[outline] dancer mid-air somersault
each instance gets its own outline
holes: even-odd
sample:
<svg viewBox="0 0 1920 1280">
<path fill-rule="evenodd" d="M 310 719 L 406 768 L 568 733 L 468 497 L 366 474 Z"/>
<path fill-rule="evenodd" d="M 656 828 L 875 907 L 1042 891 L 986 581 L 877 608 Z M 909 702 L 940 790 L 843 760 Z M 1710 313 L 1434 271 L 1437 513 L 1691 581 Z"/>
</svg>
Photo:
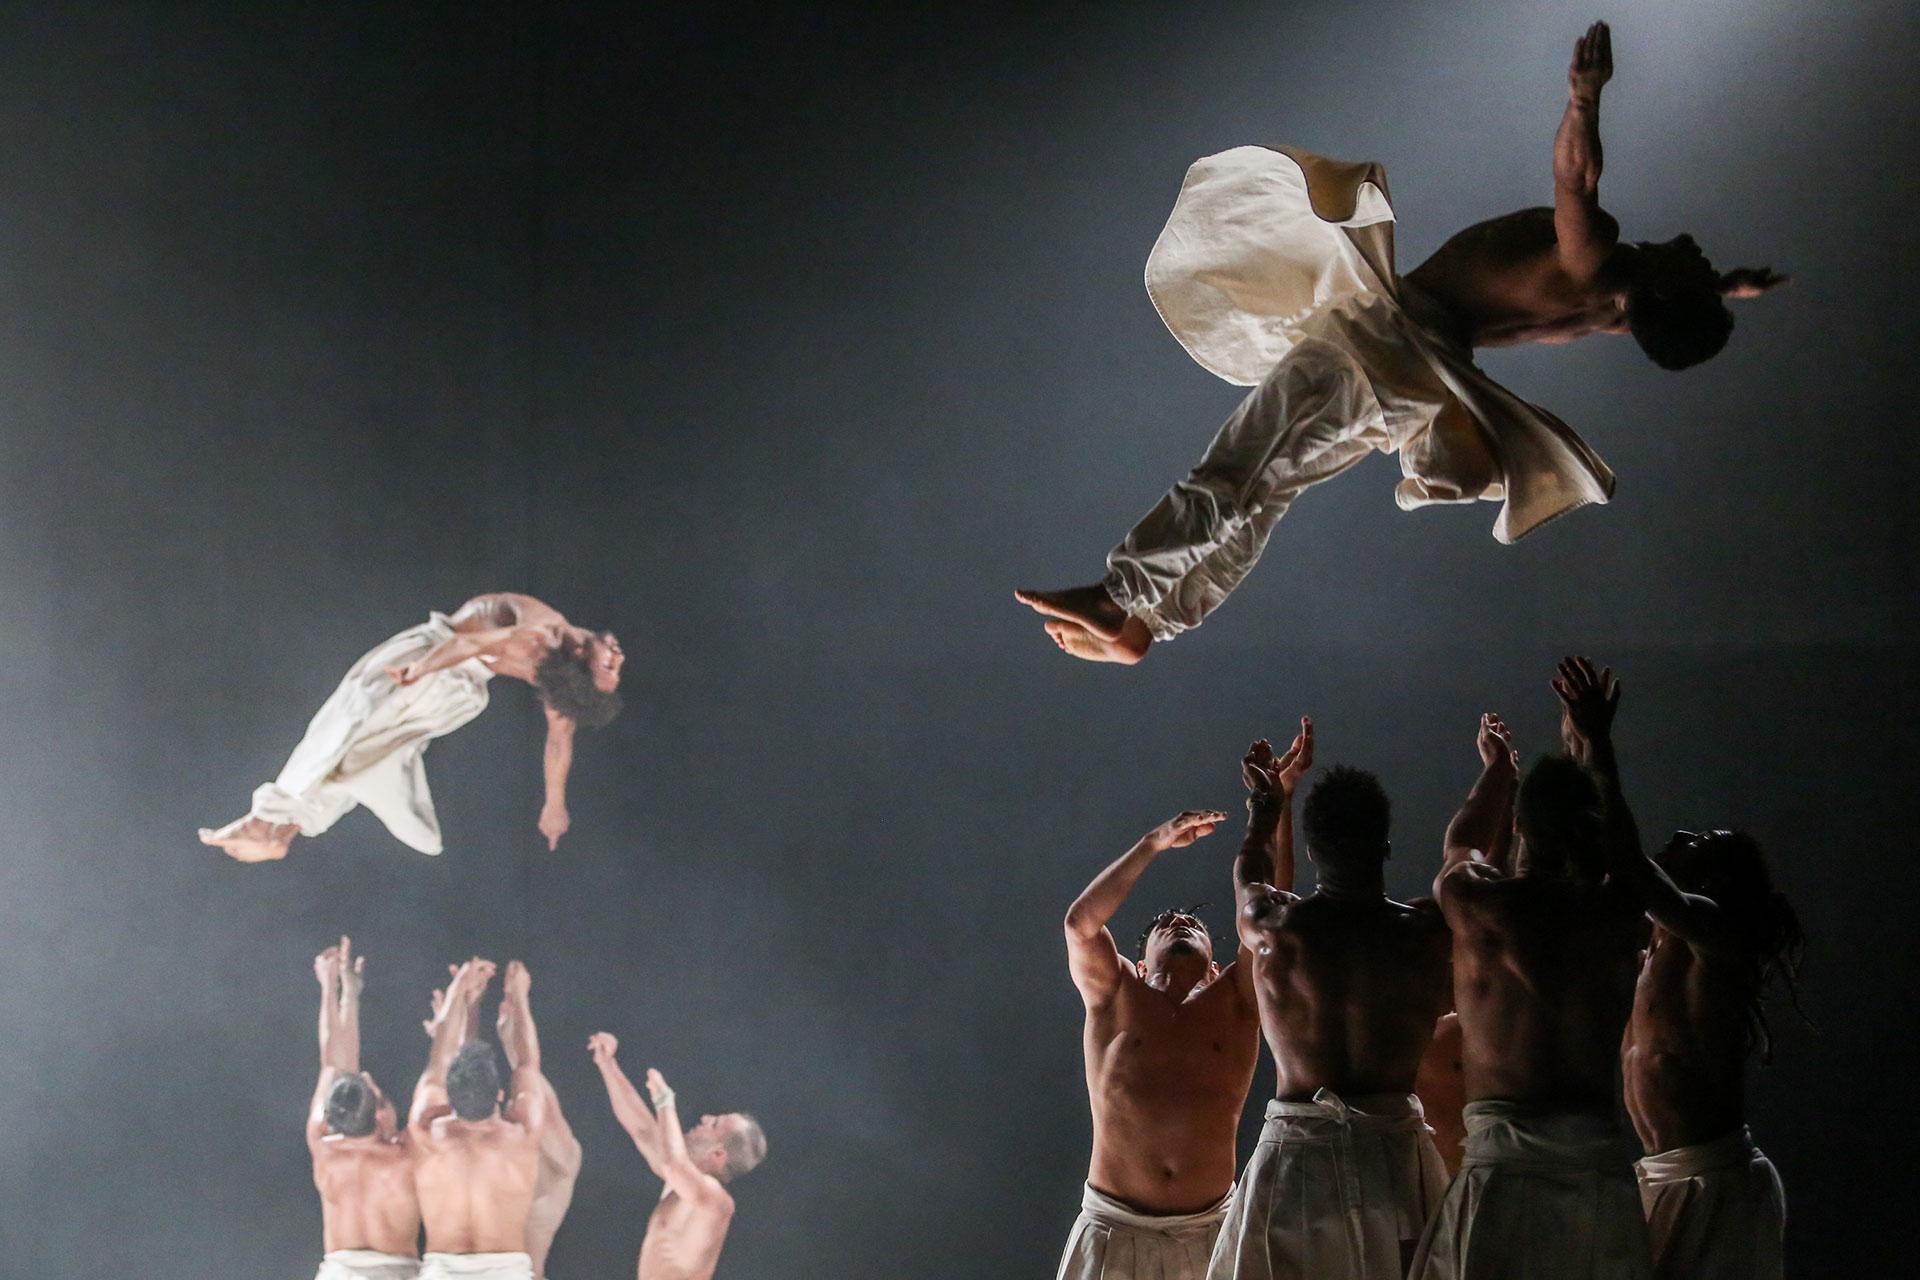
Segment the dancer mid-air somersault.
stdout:
<svg viewBox="0 0 1920 1280">
<path fill-rule="evenodd" d="M 1199 625 L 1252 568 L 1274 526 L 1298 493 L 1353 466 L 1374 449 L 1399 453 L 1404 478 L 1395 495 L 1402 508 L 1479 499 L 1504 500 L 1494 537 L 1508 543 L 1564 512 L 1610 499 L 1615 478 L 1599 457 L 1563 422 L 1491 381 L 1472 361 L 1473 348 L 1570 341 L 1594 333 L 1629 333 L 1662 368 L 1683 369 L 1719 352 L 1734 322 L 1722 299 L 1755 297 L 1785 280 L 1764 267 L 1718 273 L 1686 234 L 1664 243 L 1623 243 L 1616 221 L 1599 206 L 1598 98 L 1613 69 L 1608 27 L 1598 22 L 1578 41 L 1569 74 L 1571 96 L 1553 145 L 1555 206 L 1526 209 L 1469 227 L 1405 277 L 1395 274 L 1388 189 L 1379 165 L 1341 163 L 1290 148 L 1242 146 L 1194 163 L 1147 265 L 1147 288 L 1164 321 L 1200 364 L 1232 383 L 1256 387 L 1219 432 L 1197 469 L 1170 490 L 1111 554 L 1103 581 L 1061 591 L 1020 591 L 1016 597 L 1050 619 L 1045 630 L 1065 653 L 1090 661 L 1138 662 L 1152 644 Z"/>
<path fill-rule="evenodd" d="M 283 859 L 295 835 L 318 836 L 359 804 L 368 807 L 398 840 L 426 854 L 439 854 L 443 846 L 422 757 L 429 742 L 466 724 L 487 707 L 489 680 L 501 674 L 525 681 L 538 689 L 546 710 L 545 800 L 537 826 L 552 849 L 571 825 L 564 797 L 576 726 L 602 727 L 621 709 L 617 690 L 625 657 L 614 635 L 572 625 L 556 609 L 528 595 L 503 592 L 472 597 L 450 617 L 437 613 L 379 645 L 356 662 L 311 723 L 276 780 L 257 788 L 249 814 L 217 830 L 203 829 L 199 838 L 244 862 Z"/>
</svg>

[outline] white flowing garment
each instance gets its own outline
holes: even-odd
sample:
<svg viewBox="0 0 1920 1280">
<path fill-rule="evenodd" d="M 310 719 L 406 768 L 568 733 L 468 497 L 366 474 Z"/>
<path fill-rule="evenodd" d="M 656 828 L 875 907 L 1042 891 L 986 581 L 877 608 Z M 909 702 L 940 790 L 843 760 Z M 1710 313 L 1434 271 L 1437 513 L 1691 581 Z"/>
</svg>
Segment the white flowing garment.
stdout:
<svg viewBox="0 0 1920 1280">
<path fill-rule="evenodd" d="M 367 1249 L 348 1249 L 329 1252 L 323 1258 L 315 1280 L 415 1280 L 421 1268 L 420 1259 Z"/>
<path fill-rule="evenodd" d="M 455 634 L 449 619 L 436 611 L 423 623 L 400 633 L 359 658 L 317 713 L 275 781 L 261 786 L 254 792 L 252 815 L 276 824 L 295 824 L 304 836 L 318 836 L 358 805 L 366 805 L 397 839 L 424 854 L 439 854 L 444 847 L 422 759 L 429 742 L 468 723 L 486 708 L 491 668 L 472 658 L 402 687 L 385 672 L 422 656 Z"/>
<path fill-rule="evenodd" d="M 529 1254 L 522 1252 L 452 1253 L 427 1252 L 422 1259 L 418 1280 L 534 1280 Z"/>
<path fill-rule="evenodd" d="M 1651 1258 L 1629 1144 L 1612 1114 L 1567 1111 L 1498 1100 L 1468 1102 L 1463 1114 L 1467 1134 L 1463 1161 L 1429 1224 L 1407 1277 L 1414 1280 L 1651 1280 Z"/>
<path fill-rule="evenodd" d="M 1446 1172 L 1416 1096 L 1396 1094 L 1343 1097 L 1323 1087 L 1310 1102 L 1269 1101 L 1261 1137 L 1235 1193 L 1207 1273 L 1210 1280 L 1400 1280 L 1406 1248 L 1417 1241 L 1446 1184 Z"/>
<path fill-rule="evenodd" d="M 1651 1233 L 1655 1280 L 1780 1280 L 1784 1272 L 1784 1192 L 1772 1162 L 1754 1145 L 1745 1127 L 1712 1141 L 1648 1156 L 1638 1162 L 1641 1198 Z"/>
<path fill-rule="evenodd" d="M 1082 1212 L 1074 1223 L 1055 1280 L 1204 1280 L 1210 1253 L 1226 1213 L 1230 1196 L 1204 1211 L 1182 1215 L 1149 1215 L 1133 1209 L 1087 1185 L 1084 1190 Z"/>
<path fill-rule="evenodd" d="M 1446 309 L 1394 272 L 1392 211 L 1380 166 L 1333 161 L 1297 150 L 1245 145 L 1195 162 L 1145 268 L 1148 293 L 1171 332 L 1203 367 L 1230 382 L 1256 388 L 1221 428 L 1198 468 L 1168 492 L 1109 557 L 1108 592 L 1160 640 L 1195 626 L 1236 587 L 1258 558 L 1274 525 L 1299 493 L 1353 466 L 1374 450 L 1399 453 L 1403 478 L 1395 493 L 1401 508 L 1483 499 L 1504 501 L 1493 535 L 1505 543 L 1578 506 L 1609 501 L 1615 479 L 1601 459 L 1563 422 L 1507 391 L 1481 372 Z"/>
</svg>

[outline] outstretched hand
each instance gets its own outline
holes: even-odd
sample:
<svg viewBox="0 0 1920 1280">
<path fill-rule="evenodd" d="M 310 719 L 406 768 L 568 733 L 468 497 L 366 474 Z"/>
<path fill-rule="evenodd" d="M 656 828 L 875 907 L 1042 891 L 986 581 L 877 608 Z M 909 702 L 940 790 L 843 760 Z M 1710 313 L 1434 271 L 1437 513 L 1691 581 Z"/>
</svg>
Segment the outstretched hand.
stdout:
<svg viewBox="0 0 1920 1280">
<path fill-rule="evenodd" d="M 340 945 L 336 943 L 326 948 L 315 957 L 314 964 L 315 976 L 324 989 L 336 989 L 341 973 L 341 952 Z"/>
<path fill-rule="evenodd" d="M 1591 660 L 1582 656 L 1571 656 L 1561 660 L 1552 686 L 1562 703 L 1562 741 L 1569 754 L 1586 763 L 1593 745 L 1608 740 L 1621 695 L 1621 686 L 1610 667 L 1597 668 Z"/>
<path fill-rule="evenodd" d="M 1256 741 L 1243 759 L 1243 781 L 1253 796 L 1274 795 L 1291 798 L 1300 777 L 1313 765 L 1314 730 L 1311 718 L 1302 716 L 1300 729 L 1283 755 L 1276 757 L 1269 742 L 1264 739 Z"/>
<path fill-rule="evenodd" d="M 1723 297 L 1738 299 L 1751 299 L 1790 282 L 1791 277 L 1774 271 L 1769 267 L 1738 267 L 1723 273 L 1719 280 L 1719 290 Z"/>
<path fill-rule="evenodd" d="M 570 816 L 565 806 L 548 804 L 542 808 L 538 823 L 539 832 L 547 841 L 550 852 L 556 850 L 560 839 L 570 830 Z"/>
<path fill-rule="evenodd" d="M 1503 766 L 1516 773 L 1518 769 L 1517 752 L 1513 745 L 1511 733 L 1497 713 L 1484 713 L 1480 719 L 1476 740 L 1476 745 L 1485 770 Z"/>
<path fill-rule="evenodd" d="M 343 999 L 357 999 L 364 985 L 364 955 L 352 955 L 350 939 L 342 934 L 338 947 L 341 986 Z"/>
<path fill-rule="evenodd" d="M 1569 70 L 1570 93 L 1575 99 L 1595 100 L 1613 74 L 1610 29 L 1606 22 L 1597 20 L 1577 42 Z"/>
<path fill-rule="evenodd" d="M 1188 810 L 1157 826 L 1142 841 L 1157 851 L 1191 845 L 1198 839 L 1211 834 L 1226 818 L 1225 812 L 1210 810 Z"/>
<path fill-rule="evenodd" d="M 595 1065 L 603 1068 L 614 1065 L 619 1046 L 617 1038 L 609 1032 L 597 1032 L 590 1036 L 587 1047 Z"/>
</svg>

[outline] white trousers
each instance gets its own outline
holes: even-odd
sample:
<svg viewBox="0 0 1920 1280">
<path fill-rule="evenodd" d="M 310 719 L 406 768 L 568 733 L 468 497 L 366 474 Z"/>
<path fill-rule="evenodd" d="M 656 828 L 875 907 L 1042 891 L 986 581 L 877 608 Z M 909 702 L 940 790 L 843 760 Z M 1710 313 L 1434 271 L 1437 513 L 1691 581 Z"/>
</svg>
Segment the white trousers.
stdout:
<svg viewBox="0 0 1920 1280">
<path fill-rule="evenodd" d="M 316 1274 L 316 1280 L 415 1280 L 422 1263 L 416 1258 L 365 1249 L 334 1250 L 325 1255 Z"/>
<path fill-rule="evenodd" d="M 1322 1088 L 1310 1102 L 1269 1101 L 1262 1134 L 1239 1184 L 1211 1260 L 1208 1280 L 1401 1280 L 1405 1253 L 1417 1241 L 1446 1184 L 1446 1172 L 1416 1096 L 1396 1094 L 1343 1097 Z"/>
<path fill-rule="evenodd" d="M 1780 1280 L 1784 1272 L 1783 1244 L 1785 1213 L 1783 1186 L 1771 1161 L 1755 1147 L 1745 1127 L 1710 1142 L 1648 1156 L 1638 1162 L 1641 1200 L 1649 1223 L 1656 1280 Z"/>
<path fill-rule="evenodd" d="M 444 847 L 422 759 L 429 742 L 468 723 L 487 706 L 490 669 L 474 658 L 401 688 L 385 672 L 420 657 L 454 635 L 449 619 L 435 612 L 426 622 L 398 634 L 359 658 L 317 713 L 275 781 L 258 787 L 253 797 L 252 815 L 277 824 L 294 824 L 306 836 L 320 835 L 358 804 L 368 807 L 398 840 L 423 853 L 438 854 Z"/>
<path fill-rule="evenodd" d="M 422 1259 L 418 1280 L 533 1280 L 530 1256 L 524 1252 L 454 1253 L 427 1252 Z"/>
<path fill-rule="evenodd" d="M 1055 1280 L 1205 1280 L 1208 1256 L 1227 1211 L 1228 1197 L 1204 1211 L 1182 1215 L 1149 1215 L 1133 1209 L 1087 1185 L 1084 1190 L 1082 1211 L 1073 1226 Z"/>
<path fill-rule="evenodd" d="M 1628 1142 L 1612 1114 L 1558 1110 L 1499 1100 L 1469 1102 L 1462 1113 L 1467 1133 L 1463 1161 L 1428 1226 L 1408 1275 L 1414 1280 L 1651 1280 L 1651 1257 Z"/>
</svg>

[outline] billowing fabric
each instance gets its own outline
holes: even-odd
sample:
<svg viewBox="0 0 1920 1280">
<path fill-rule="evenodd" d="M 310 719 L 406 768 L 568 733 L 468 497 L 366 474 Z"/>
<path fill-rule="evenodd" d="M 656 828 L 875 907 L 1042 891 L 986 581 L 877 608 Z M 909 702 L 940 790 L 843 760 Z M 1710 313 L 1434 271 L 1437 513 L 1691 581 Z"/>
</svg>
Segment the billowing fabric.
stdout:
<svg viewBox="0 0 1920 1280">
<path fill-rule="evenodd" d="M 1084 1190 L 1082 1214 L 1076 1220 L 1060 1262 L 1056 1280 L 1203 1280 L 1215 1237 L 1226 1214 L 1229 1196 L 1204 1211 L 1182 1215 L 1149 1215 L 1133 1209 L 1087 1185 Z"/>
<path fill-rule="evenodd" d="M 1401 1280 L 1405 1251 L 1417 1241 L 1445 1186 L 1446 1173 L 1417 1097 L 1396 1094 L 1343 1097 L 1322 1088 L 1310 1102 L 1269 1101 L 1262 1134 L 1236 1191 L 1206 1274 L 1213 1280 Z"/>
<path fill-rule="evenodd" d="M 350 1249 L 328 1252 L 323 1259 L 314 1280 L 415 1280 L 421 1266 L 419 1259 L 372 1250 Z"/>
<path fill-rule="evenodd" d="M 1248 146 L 1196 161 L 1146 266 L 1147 290 L 1170 330 L 1201 365 L 1227 381 L 1256 388 L 1226 422 L 1195 472 L 1169 492 L 1109 558 L 1108 591 L 1161 640 L 1193 627 L 1230 592 L 1259 556 L 1272 526 L 1299 492 L 1347 469 L 1373 449 L 1399 453 L 1404 478 L 1395 491 L 1399 506 L 1505 499 L 1493 536 L 1507 543 L 1569 509 L 1609 500 L 1615 479 L 1600 458 L 1563 422 L 1501 388 L 1474 365 L 1470 348 L 1443 307 L 1394 273 L 1391 207 L 1380 167 L 1331 161 L 1302 151 Z"/>
<path fill-rule="evenodd" d="M 456 1253 L 427 1252 L 423 1257 L 417 1280 L 533 1280 L 530 1256 L 524 1252 Z"/>
<path fill-rule="evenodd" d="M 1652 1276 L 1647 1230 L 1632 1166 L 1631 1148 L 1612 1114 L 1568 1111 L 1506 1101 L 1485 1100 L 1468 1103 L 1463 1116 L 1467 1133 L 1463 1163 L 1433 1215 L 1408 1275 L 1414 1280 L 1646 1280 Z"/>
<path fill-rule="evenodd" d="M 1639 1160 L 1640 1194 L 1650 1230 L 1656 1280 L 1778 1280 L 1783 1275 L 1784 1193 L 1777 1171 L 1744 1127 L 1711 1142 L 1672 1150 Z"/>
<path fill-rule="evenodd" d="M 296 824 L 303 835 L 318 836 L 358 805 L 366 805 L 398 840 L 425 854 L 438 854 L 444 849 L 422 757 L 429 742 L 468 723 L 486 707 L 491 669 L 474 658 L 401 687 L 385 671 L 423 656 L 454 634 L 450 620 L 436 612 L 424 623 L 399 633 L 359 659 L 314 717 L 277 779 L 256 789 L 251 815 L 278 824 Z"/>
</svg>

